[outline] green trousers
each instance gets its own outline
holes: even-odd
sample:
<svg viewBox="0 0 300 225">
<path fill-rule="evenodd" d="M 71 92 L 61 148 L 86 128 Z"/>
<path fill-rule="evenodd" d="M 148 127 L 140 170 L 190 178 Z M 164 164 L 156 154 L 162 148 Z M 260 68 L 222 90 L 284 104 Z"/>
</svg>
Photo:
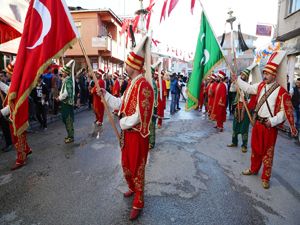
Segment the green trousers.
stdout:
<svg viewBox="0 0 300 225">
<path fill-rule="evenodd" d="M 74 129 L 73 125 L 74 121 L 74 110 L 72 105 L 66 104 L 62 102 L 61 105 L 61 111 L 62 119 L 65 125 L 66 129 L 68 135 L 67 138 L 74 138 Z"/>
</svg>

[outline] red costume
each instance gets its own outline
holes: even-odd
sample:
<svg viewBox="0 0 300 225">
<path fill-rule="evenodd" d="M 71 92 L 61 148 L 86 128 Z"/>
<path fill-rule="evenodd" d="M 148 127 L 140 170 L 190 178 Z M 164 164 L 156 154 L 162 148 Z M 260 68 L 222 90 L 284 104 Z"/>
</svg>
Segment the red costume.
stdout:
<svg viewBox="0 0 300 225">
<path fill-rule="evenodd" d="M 103 123 L 104 109 L 104 105 L 102 101 L 101 102 L 101 98 L 98 94 L 97 96 L 97 87 L 95 86 L 91 89 L 91 93 L 93 97 L 93 107 L 96 118 L 96 123 L 100 125 Z M 101 88 L 105 88 L 105 81 L 100 78 L 98 79 L 98 83 L 100 87 Z"/>
<path fill-rule="evenodd" d="M 257 120 L 252 130 L 251 146 L 252 148 L 251 162 L 251 166 L 250 171 L 257 174 L 263 162 L 264 166 L 261 177 L 263 181 L 269 181 L 271 176 L 272 167 L 274 152 L 275 145 L 278 131 L 276 127 L 267 128 L 262 122 Z M 275 117 L 279 111 L 282 103 L 284 108 L 285 116 L 291 127 L 292 133 L 296 133 L 297 132 L 294 126 L 293 110 L 290 95 L 284 88 L 280 87 L 276 100 L 274 112 Z M 266 83 L 263 82 L 259 84 L 257 92 L 257 96 L 259 96 Z M 257 97 L 256 104 L 258 101 Z"/>
<path fill-rule="evenodd" d="M 284 80 L 286 83 L 286 64 L 287 57 L 284 51 L 273 52 L 263 71 L 266 81 L 258 84 L 250 85 L 239 78 L 237 81 L 239 86 L 242 90 L 251 94 L 257 94 L 256 105 L 254 112 L 254 116 L 256 120 L 252 130 L 251 147 L 252 147 L 251 164 L 250 170 L 246 170 L 242 173 L 245 175 L 257 174 L 259 171 L 262 164 L 264 165 L 261 177 L 263 188 L 269 188 L 269 182 L 271 175 L 275 145 L 278 131 L 276 126 L 281 126 L 286 119 L 288 121 L 292 135 L 296 135 L 297 133 L 295 126 L 293 114 L 293 109 L 290 95 L 280 84 L 284 86 Z M 271 76 L 275 77 L 276 82 L 271 77 Z M 282 76 L 279 74 L 285 74 Z"/>
<path fill-rule="evenodd" d="M 161 127 L 162 123 L 162 119 L 164 118 L 164 111 L 166 103 L 166 99 L 167 93 L 166 84 L 165 80 L 162 80 L 162 100 L 160 97 L 160 86 L 158 81 L 157 79 L 156 83 L 158 90 L 158 103 L 157 107 L 158 123 L 158 127 Z"/>
<path fill-rule="evenodd" d="M 149 135 L 150 133 L 149 128 L 153 112 L 154 98 L 154 94 L 153 89 L 143 76 L 142 76 L 133 83 L 132 82 L 133 87 L 127 88 L 125 92 L 120 112 L 121 117 L 128 117 L 133 115 L 136 111 L 137 106 L 138 106 L 140 117 L 140 123 L 139 123 L 130 129 L 123 130 L 123 137 L 121 138 L 122 160 L 122 164 L 124 175 L 128 185 L 129 189 L 135 193 L 135 196 L 133 202 L 133 208 L 140 209 L 144 207 L 144 188 L 145 168 L 149 147 Z"/>
<path fill-rule="evenodd" d="M 11 170 L 14 170 L 19 168 L 26 164 L 27 156 L 31 154 L 33 152 L 32 151 L 28 144 L 27 139 L 27 133 L 26 131 L 22 132 L 19 136 L 14 135 L 14 131 L 12 123 L 10 122 L 9 126 L 12 140 L 12 142 L 14 145 L 17 152 L 17 155 L 15 163 Z M 12 76 L 14 67 L 14 61 L 6 67 L 6 72 Z M 4 102 L 4 105 L 7 110 L 3 110 L 3 116 L 8 116 L 10 112 L 9 109 L 8 103 L 6 98 Z M 3 90 L 2 90 L 2 91 L 6 92 Z"/>
<path fill-rule="evenodd" d="M 11 124 L 10 123 L 10 128 L 11 132 L 12 142 L 14 145 L 17 152 L 17 156 L 16 160 L 15 165 L 16 166 L 12 167 L 12 170 L 16 169 L 20 166 L 25 164 L 27 159 L 27 156 L 32 153 L 32 151 L 28 144 L 27 139 L 26 131 L 24 131 L 21 135 L 17 136 L 16 137 L 13 133 L 13 128 Z"/>
<path fill-rule="evenodd" d="M 121 87 L 118 79 L 115 79 L 114 81 L 112 93 L 115 97 L 120 97 L 120 93 Z"/>
<path fill-rule="evenodd" d="M 217 121 L 217 128 L 222 129 L 223 129 L 223 124 L 226 120 L 226 97 L 227 93 L 226 84 L 223 82 L 221 82 L 217 84 L 215 93 L 214 102 L 211 114 L 211 119 Z"/>
<path fill-rule="evenodd" d="M 208 115 L 210 116 L 212 112 L 214 101 L 216 88 L 218 84 L 217 82 L 212 82 L 208 87 Z"/>
</svg>

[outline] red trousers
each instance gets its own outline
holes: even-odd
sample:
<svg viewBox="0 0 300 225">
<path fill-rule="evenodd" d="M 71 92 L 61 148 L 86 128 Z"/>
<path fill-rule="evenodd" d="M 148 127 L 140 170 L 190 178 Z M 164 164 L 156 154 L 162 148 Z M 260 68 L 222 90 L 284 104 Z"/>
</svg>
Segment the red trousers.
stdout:
<svg viewBox="0 0 300 225">
<path fill-rule="evenodd" d="M 272 128 L 268 128 L 257 120 L 252 130 L 252 134 L 251 145 L 252 149 L 251 162 L 251 166 L 250 170 L 254 173 L 258 173 L 263 162 L 263 169 L 261 179 L 264 181 L 269 181 L 271 176 L 272 166 L 274 153 L 274 149 L 277 137 L 278 130 L 274 127 Z"/>
<path fill-rule="evenodd" d="M 23 164 L 27 158 L 27 154 L 31 151 L 31 149 L 28 144 L 27 140 L 26 131 L 21 134 L 22 135 L 16 136 L 13 133 L 13 128 L 10 124 L 11 138 L 12 136 L 12 142 L 14 145 L 17 152 L 17 156 L 16 163 Z"/>
<path fill-rule="evenodd" d="M 162 126 L 162 118 L 158 118 L 158 125 L 161 126 Z"/>
<path fill-rule="evenodd" d="M 221 120 L 217 120 L 217 128 L 222 128 L 223 129 L 224 128 L 223 125 L 224 122 Z"/>
<path fill-rule="evenodd" d="M 124 130 L 124 145 L 122 149 L 122 166 L 125 178 L 127 182 L 128 186 L 131 191 L 135 192 L 133 203 L 133 208 L 140 209 L 144 207 L 144 189 L 145 171 L 145 167 L 147 160 L 148 153 L 149 147 L 149 136 L 145 138 L 142 137 L 139 132 L 135 131 L 128 131 Z"/>
<path fill-rule="evenodd" d="M 96 117 L 96 121 L 103 123 L 104 111 L 104 106 L 100 107 L 96 108 L 98 109 L 94 109 L 95 115 Z"/>
</svg>

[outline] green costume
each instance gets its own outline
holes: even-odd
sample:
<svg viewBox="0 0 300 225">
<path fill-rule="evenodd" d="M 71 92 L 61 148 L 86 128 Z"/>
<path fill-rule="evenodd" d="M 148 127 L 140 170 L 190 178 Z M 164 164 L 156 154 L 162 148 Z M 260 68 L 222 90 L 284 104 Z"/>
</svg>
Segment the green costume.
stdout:
<svg viewBox="0 0 300 225">
<path fill-rule="evenodd" d="M 237 146 L 238 144 L 238 134 L 241 134 L 242 136 L 242 147 L 247 148 L 248 138 L 248 134 L 250 121 L 248 115 L 242 102 L 241 100 L 240 102 L 240 97 L 237 93 L 234 104 L 236 106 L 235 108 L 233 124 L 232 143 L 233 144 Z M 247 102 L 248 97 L 245 96 L 245 101 Z"/>
<path fill-rule="evenodd" d="M 153 79 L 152 86 L 153 84 L 154 96 L 154 103 L 152 119 L 150 124 L 150 128 L 149 143 L 149 149 L 151 149 L 155 147 L 155 131 L 157 115 L 157 103 L 158 91 L 157 86 L 154 80 Z"/>
<path fill-rule="evenodd" d="M 74 101 L 74 89 L 72 77 L 68 76 L 63 80 L 63 82 L 60 97 L 62 97 L 61 102 L 61 109 L 62 119 L 65 125 L 68 135 L 65 139 L 66 144 L 67 143 L 72 142 L 74 139 L 74 129 L 73 125 L 74 119 L 74 107 L 73 109 Z"/>
</svg>

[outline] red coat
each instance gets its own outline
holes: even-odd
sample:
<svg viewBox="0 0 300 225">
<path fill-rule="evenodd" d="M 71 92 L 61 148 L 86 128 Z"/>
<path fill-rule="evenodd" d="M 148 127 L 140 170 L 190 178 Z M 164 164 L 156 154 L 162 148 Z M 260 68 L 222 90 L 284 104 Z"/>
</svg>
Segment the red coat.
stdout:
<svg viewBox="0 0 300 225">
<path fill-rule="evenodd" d="M 211 117 L 212 119 L 217 121 L 218 122 L 225 122 L 226 120 L 226 101 L 227 91 L 226 84 L 223 82 L 221 82 L 217 84 L 215 94 L 214 102 L 212 110 Z"/>
<path fill-rule="evenodd" d="M 144 204 L 144 199 L 145 167 L 147 160 L 149 145 L 150 123 L 152 118 L 154 101 L 154 92 L 152 87 L 144 77 L 141 77 L 133 83 L 131 83 L 132 87 L 126 89 L 120 111 L 122 116 L 132 116 L 136 111 L 137 106 L 139 107 L 140 117 L 140 123 L 132 127 L 132 129 L 124 130 L 120 140 L 122 152 L 122 166 L 125 178 L 129 189 L 135 192 L 133 203 L 133 208 L 143 208 Z"/>
<path fill-rule="evenodd" d="M 160 97 L 160 87 L 159 82 L 157 79 L 156 83 L 158 90 L 158 99 L 157 112 L 158 118 L 163 118 L 164 116 L 164 111 L 166 103 L 166 99 L 167 93 L 166 84 L 165 80 L 162 80 L 162 100 Z"/>
<path fill-rule="evenodd" d="M 295 135 L 297 134 L 297 129 L 296 131 L 295 125 L 293 113 L 293 108 L 291 100 L 291 97 L 287 91 L 282 87 L 280 87 L 276 100 L 274 112 L 274 116 L 280 111 L 281 103 L 282 102 L 283 104 L 286 118 L 289 124 L 290 128 L 292 134 Z M 258 102 L 258 100 L 261 91 L 265 85 L 265 82 L 261 82 L 258 87 L 256 102 L 255 106 Z"/>
<path fill-rule="evenodd" d="M 93 97 L 93 106 L 96 117 L 96 120 L 102 123 L 103 121 L 104 110 L 104 106 L 101 100 L 101 97 L 97 95 L 97 89 L 95 85 L 91 90 L 91 93 Z M 98 83 L 100 87 L 101 88 L 105 88 L 105 84 L 104 80 L 100 79 L 98 79 Z"/>
<path fill-rule="evenodd" d="M 115 97 L 120 97 L 120 93 L 121 87 L 119 82 L 117 78 L 114 82 L 112 93 Z"/>
<path fill-rule="evenodd" d="M 139 106 L 140 116 L 141 114 L 140 123 L 133 127 L 132 129 L 140 132 L 143 137 L 147 137 L 150 133 L 149 128 L 152 116 L 153 111 L 154 99 L 154 92 L 152 87 L 143 76 L 134 83 L 132 88 L 127 88 L 124 94 L 124 99 L 128 99 L 127 102 L 123 102 L 120 110 L 120 114 L 126 116 L 130 116 L 134 114 L 137 106 Z"/>
<path fill-rule="evenodd" d="M 214 101 L 216 88 L 218 83 L 216 82 L 212 82 L 214 83 L 209 84 L 207 92 L 208 92 L 208 112 L 211 113 L 213 108 Z"/>
</svg>

